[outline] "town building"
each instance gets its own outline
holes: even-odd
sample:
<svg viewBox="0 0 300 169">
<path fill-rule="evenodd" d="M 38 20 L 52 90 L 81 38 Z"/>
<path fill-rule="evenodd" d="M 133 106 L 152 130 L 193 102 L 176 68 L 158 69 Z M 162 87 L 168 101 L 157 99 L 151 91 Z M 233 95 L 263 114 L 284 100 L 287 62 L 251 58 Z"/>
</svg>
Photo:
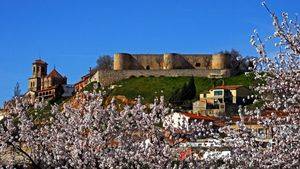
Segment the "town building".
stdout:
<svg viewBox="0 0 300 169">
<path fill-rule="evenodd" d="M 87 75 L 82 76 L 80 81 L 74 84 L 75 92 L 78 92 L 84 89 L 89 83 L 94 82 L 99 82 L 99 71 L 95 69 L 90 68 L 89 73 L 85 74 Z"/>
<path fill-rule="evenodd" d="M 35 99 L 51 99 L 59 97 L 63 94 L 63 85 L 67 85 L 67 78 L 66 76 L 62 76 L 55 68 L 48 74 L 47 73 L 47 68 L 48 64 L 44 61 L 40 59 L 36 60 L 32 64 L 32 75 L 28 80 L 28 90 L 27 95 L 28 95 Z"/>
<path fill-rule="evenodd" d="M 208 91 L 204 93 L 201 93 L 200 96 L 199 100 L 193 103 L 193 113 L 199 113 L 203 115 L 214 116 L 221 116 L 232 113 L 237 111 L 239 105 L 244 105 L 251 101 L 246 98 L 252 93 L 249 89 L 244 86 L 240 85 L 220 85 L 222 86 L 217 86 L 212 88 Z"/>
</svg>

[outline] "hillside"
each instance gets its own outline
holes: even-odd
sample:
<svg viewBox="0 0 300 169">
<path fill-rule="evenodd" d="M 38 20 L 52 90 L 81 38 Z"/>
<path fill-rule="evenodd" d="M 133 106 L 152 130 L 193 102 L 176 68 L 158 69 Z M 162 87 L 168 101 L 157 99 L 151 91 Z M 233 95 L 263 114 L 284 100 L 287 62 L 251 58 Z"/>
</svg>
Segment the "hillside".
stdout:
<svg viewBox="0 0 300 169">
<path fill-rule="evenodd" d="M 163 94 L 167 100 L 175 90 L 182 87 L 184 83 L 188 82 L 190 77 L 134 77 L 118 82 L 116 85 L 121 87 L 117 87 L 109 94 L 112 96 L 119 95 L 123 95 L 131 99 L 135 98 L 139 95 L 144 97 L 144 101 L 148 103 L 152 102 L 155 96 L 159 96 Z M 195 82 L 197 94 L 198 96 L 202 92 L 207 90 L 213 86 L 214 80 L 216 85 L 222 85 L 222 79 L 215 80 L 203 77 L 195 77 Z M 233 85 L 237 84 L 247 86 L 247 87 L 253 84 L 254 80 L 253 81 L 253 76 L 248 76 L 244 75 L 233 76 L 235 77 L 224 78 L 225 85 Z"/>
</svg>

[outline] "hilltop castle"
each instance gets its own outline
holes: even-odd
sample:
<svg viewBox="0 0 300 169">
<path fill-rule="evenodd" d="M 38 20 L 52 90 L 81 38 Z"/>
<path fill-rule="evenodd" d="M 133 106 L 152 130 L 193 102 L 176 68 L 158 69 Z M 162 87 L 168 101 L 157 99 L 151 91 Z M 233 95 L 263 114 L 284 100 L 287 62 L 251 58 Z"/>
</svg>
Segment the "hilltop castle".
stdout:
<svg viewBox="0 0 300 169">
<path fill-rule="evenodd" d="M 61 96 L 63 94 L 63 90 L 62 86 L 67 84 L 67 79 L 66 77 L 61 75 L 55 68 L 48 74 L 47 73 L 47 63 L 40 59 L 39 59 L 32 63 L 32 77 L 29 78 L 28 82 L 28 94 L 35 98 L 42 99 L 40 98 L 51 99 Z"/>
<path fill-rule="evenodd" d="M 75 84 L 75 90 L 78 91 L 82 90 L 88 83 L 93 82 L 98 82 L 105 86 L 113 84 L 121 80 L 132 77 L 151 77 L 149 76 L 158 77 L 164 76 L 167 77 L 190 76 L 201 77 L 218 78 L 229 77 L 235 73 L 232 67 L 232 56 L 229 54 L 179 54 L 175 53 L 159 54 L 138 54 L 118 53 L 114 55 L 114 59 L 113 70 L 95 70 L 91 71 L 86 75 L 82 77 L 81 81 Z"/>
<path fill-rule="evenodd" d="M 231 67 L 229 67 L 230 59 L 230 55 L 222 54 L 179 54 L 175 53 L 159 54 L 135 54 L 119 53 L 114 55 L 114 70 L 154 70 L 160 70 L 183 69 L 212 69 L 216 70 L 223 69 L 227 69 Z"/>
</svg>

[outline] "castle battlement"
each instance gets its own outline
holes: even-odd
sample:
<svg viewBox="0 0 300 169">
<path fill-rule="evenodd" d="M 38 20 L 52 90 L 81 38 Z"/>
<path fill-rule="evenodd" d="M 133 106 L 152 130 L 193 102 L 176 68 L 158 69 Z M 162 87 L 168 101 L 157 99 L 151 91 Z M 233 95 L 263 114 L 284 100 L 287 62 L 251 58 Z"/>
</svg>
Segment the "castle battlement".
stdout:
<svg viewBox="0 0 300 169">
<path fill-rule="evenodd" d="M 180 54 L 176 53 L 154 54 L 134 54 L 122 53 L 118 53 L 114 55 L 114 70 L 159 70 L 182 69 L 228 69 L 229 67 L 230 55 L 222 54 Z"/>
</svg>

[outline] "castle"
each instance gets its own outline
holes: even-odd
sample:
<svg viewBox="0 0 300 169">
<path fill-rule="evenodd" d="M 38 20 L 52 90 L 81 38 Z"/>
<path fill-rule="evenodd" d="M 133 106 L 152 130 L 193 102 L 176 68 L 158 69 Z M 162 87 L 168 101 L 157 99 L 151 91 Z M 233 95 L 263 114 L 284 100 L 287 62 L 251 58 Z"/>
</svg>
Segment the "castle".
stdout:
<svg viewBox="0 0 300 169">
<path fill-rule="evenodd" d="M 114 59 L 113 70 L 99 70 L 88 74 L 88 78 L 75 84 L 76 92 L 85 87 L 81 84 L 87 84 L 90 82 L 98 82 L 105 86 L 113 84 L 121 80 L 132 77 L 151 77 L 149 76 L 158 77 L 164 76 L 167 77 L 190 76 L 201 77 L 218 78 L 229 77 L 235 73 L 231 66 L 232 59 L 231 55 L 227 54 L 179 54 L 175 53 L 159 54 L 138 54 L 118 53 L 114 55 Z"/>
<path fill-rule="evenodd" d="M 230 59 L 230 55 L 222 54 L 179 54 L 175 53 L 159 54 L 135 54 L 119 53 L 114 55 L 114 70 L 144 70 L 142 69 L 151 70 L 159 70 L 182 69 L 225 69 L 229 68 Z"/>
<path fill-rule="evenodd" d="M 39 59 L 32 63 L 32 77 L 29 78 L 28 82 L 28 93 L 31 97 L 41 99 L 41 98 L 48 99 L 52 99 L 61 96 L 63 93 L 63 85 L 67 85 L 67 79 L 66 77 L 61 75 L 55 68 L 48 74 L 47 73 L 47 63 L 40 59 Z"/>
</svg>

